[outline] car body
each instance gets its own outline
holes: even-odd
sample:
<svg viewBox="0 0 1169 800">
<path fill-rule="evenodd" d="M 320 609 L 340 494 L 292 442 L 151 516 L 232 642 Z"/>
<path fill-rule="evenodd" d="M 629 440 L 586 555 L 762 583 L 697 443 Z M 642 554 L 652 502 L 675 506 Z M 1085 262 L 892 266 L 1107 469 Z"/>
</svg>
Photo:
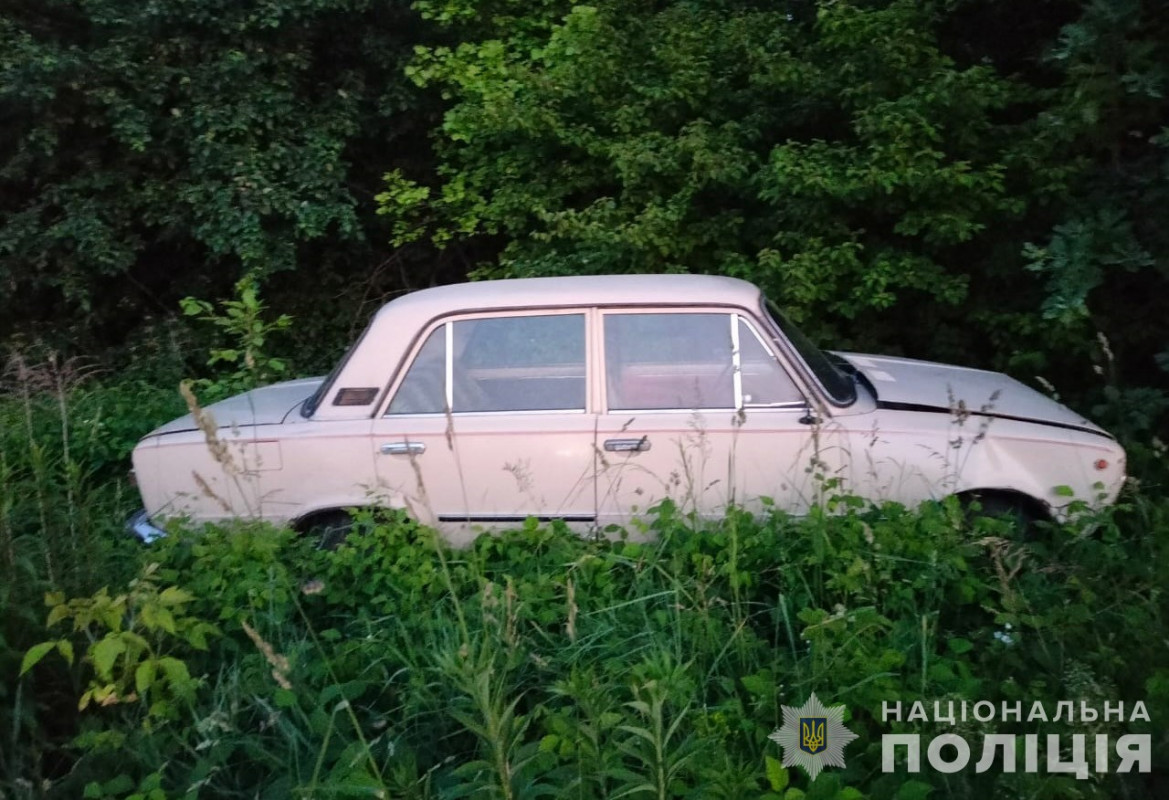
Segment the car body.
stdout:
<svg viewBox="0 0 1169 800">
<path fill-rule="evenodd" d="M 1035 513 L 1060 516 L 1072 498 L 1094 504 L 1113 502 L 1124 480 L 1124 451 L 1109 434 L 1066 407 L 1003 374 L 915 360 L 856 354 L 825 354 L 811 345 L 749 282 L 725 277 L 677 274 L 535 278 L 450 285 L 410 293 L 385 304 L 329 377 L 284 382 L 231 398 L 166 424 L 143 438 L 132 455 L 145 510 L 135 521 L 139 535 L 148 539 L 166 517 L 183 517 L 199 522 L 242 516 L 306 525 L 343 509 L 375 505 L 401 508 L 460 545 L 483 529 L 516 524 L 528 518 L 558 519 L 585 531 L 627 525 L 667 498 L 700 516 L 719 516 L 730 504 L 756 509 L 771 503 L 798 515 L 833 493 L 912 504 L 951 495 L 1005 498 Z"/>
</svg>

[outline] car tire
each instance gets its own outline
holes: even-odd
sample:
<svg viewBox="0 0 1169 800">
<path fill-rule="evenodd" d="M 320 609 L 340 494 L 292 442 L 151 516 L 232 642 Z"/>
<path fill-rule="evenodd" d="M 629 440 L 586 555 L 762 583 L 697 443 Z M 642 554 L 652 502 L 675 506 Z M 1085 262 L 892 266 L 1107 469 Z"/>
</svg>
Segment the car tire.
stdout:
<svg viewBox="0 0 1169 800">
<path fill-rule="evenodd" d="M 342 511 L 335 511 L 314 515 L 298 526 L 302 536 L 312 541 L 314 548 L 321 550 L 336 550 L 347 538 L 354 528 L 353 518 L 347 513 Z"/>
<path fill-rule="evenodd" d="M 968 521 L 972 524 L 977 518 L 982 517 L 998 519 L 1011 524 L 1018 539 L 1022 541 L 1035 541 L 1039 533 L 1038 523 L 1046 517 L 1035 512 L 1026 498 L 1012 496 L 1007 494 L 991 492 L 986 493 L 972 492 L 963 496 L 962 500 Z"/>
</svg>

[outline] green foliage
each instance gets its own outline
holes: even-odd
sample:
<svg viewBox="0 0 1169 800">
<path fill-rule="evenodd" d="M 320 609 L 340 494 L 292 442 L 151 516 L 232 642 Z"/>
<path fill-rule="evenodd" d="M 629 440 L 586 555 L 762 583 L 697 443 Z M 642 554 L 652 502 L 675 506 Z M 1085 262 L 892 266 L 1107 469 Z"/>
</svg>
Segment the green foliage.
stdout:
<svg viewBox="0 0 1169 800">
<path fill-rule="evenodd" d="M 144 382 L 138 375 L 127 374 L 118 382 L 99 380 L 83 362 L 32 351 L 10 355 L 0 385 L 0 579 L 13 582 L 24 569 L 48 581 L 51 588 L 69 591 L 91 589 L 104 568 L 103 557 L 123 555 L 103 541 L 116 533 L 135 500 L 125 482 L 128 449 L 147 431 L 174 416 L 181 407 L 178 398 Z M 22 596 L 38 596 L 43 588 L 18 581 Z"/>
<path fill-rule="evenodd" d="M 601 5 L 542 8 L 517 30 L 497 19 L 495 6 L 446 7 L 442 18 L 465 38 L 459 46 L 420 49 L 409 74 L 422 85 L 438 84 L 453 95 L 441 132 L 441 184 L 432 189 L 393 172 L 378 203 L 394 220 L 399 241 L 413 240 L 427 225 L 438 243 L 480 232 L 508 236 L 500 268 L 484 275 L 679 270 L 719 272 L 752 278 L 806 317 L 813 307 L 846 317 L 892 305 L 900 295 L 924 290 L 951 304 L 963 300 L 969 275 L 949 265 L 964 243 L 986 230 L 991 220 L 1019 215 L 1024 202 L 1005 185 L 1008 168 L 1023 182 L 1026 126 L 997 124 L 996 116 L 1026 97 L 1026 90 L 985 66 L 963 67 L 941 51 L 935 33 L 937 15 L 912 2 L 824 5 L 813 15 L 802 9 L 764 11 L 748 4 Z"/>
<path fill-rule="evenodd" d="M 0 103 L 6 122 L 0 137 L 0 273 L 7 292 L 0 304 L 0 338 L 7 338 L 17 321 L 33 327 L 47 315 L 76 333 L 89 332 L 167 307 L 181 296 L 222 290 L 240 275 L 304 268 L 317 279 L 335 267 L 360 280 L 361 271 L 344 264 L 346 257 L 368 265 L 379 260 L 373 212 L 357 207 L 365 189 L 390 165 L 386 143 L 418 123 L 398 113 L 421 105 L 400 74 L 400 61 L 409 55 L 410 22 L 405 4 L 372 3 L 367 0 L 301 0 L 231 3 L 167 0 L 128 8 L 117 1 L 51 3 L 16 2 L 0 21 Z"/>
<path fill-rule="evenodd" d="M 134 573 L 137 550 L 122 529 L 123 522 L 141 501 L 126 480 L 128 451 L 141 435 L 180 412 L 178 396 L 151 383 L 165 377 L 170 368 L 156 352 L 149 366 L 129 369 L 112 378 L 78 361 L 32 348 L 9 354 L 0 381 L 0 730 L 0 785 L 7 791 L 5 775 L 40 782 L 46 754 L 55 750 L 46 729 L 59 738 L 69 736 L 78 699 L 71 673 L 63 670 L 63 659 L 50 669 L 43 667 L 21 678 L 23 652 L 38 652 L 43 657 L 55 648 L 62 657 L 82 658 L 88 652 L 84 643 L 71 652 L 71 640 L 47 629 L 42 611 L 45 592 L 84 597 L 104 585 L 121 585 Z M 50 636 L 52 647 L 27 650 Z"/>
<path fill-rule="evenodd" d="M 319 795 L 368 791 L 408 797 L 675 797 L 867 798 L 1012 796 L 1036 791 L 1038 776 L 966 770 L 959 775 L 885 775 L 879 769 L 881 733 L 905 730 L 936 734 L 928 725 L 880 722 L 882 702 L 915 699 L 1013 701 L 1147 702 L 1153 719 L 1169 711 L 1164 640 L 1140 632 L 1163 629 L 1168 610 L 1158 587 L 1169 574 L 1169 561 L 1157 536 L 1124 532 L 1163 530 L 1166 504 L 1139 499 L 1110 514 L 1092 515 L 1023 544 L 1000 519 L 969 519 L 957 504 L 929 505 L 914 513 L 893 505 L 817 513 L 799 522 L 777 513 L 760 520 L 735 511 L 721 523 L 696 529 L 670 505 L 651 521 L 659 542 L 587 541 L 555 526 L 481 537 L 466 551 L 448 551 L 433 535 L 397 515 L 359 514 L 348 543 L 332 553 L 263 526 L 183 532 L 161 543 L 127 591 L 66 602 L 53 615 L 99 635 L 55 638 L 29 651 L 30 663 L 74 641 L 84 677 L 124 698 L 140 678 L 153 697 L 170 697 L 140 674 L 146 651 L 106 644 L 133 630 L 189 670 L 191 693 L 154 715 L 129 702 L 89 710 L 75 776 L 58 785 L 67 794 L 72 780 L 85 780 L 96 796 L 124 796 L 145 784 L 175 795 L 195 786 L 218 795 Z M 769 735 L 781 722 L 780 704 L 800 703 L 811 691 L 850 710 L 845 723 L 861 737 L 848 749 L 848 766 L 809 782 L 803 772 L 783 769 Z M 1084 798 L 1148 797 L 1134 776 L 1110 775 L 1078 784 Z M 1119 736 L 1129 723 L 1101 720 L 1098 732 Z M 1154 763 L 1169 744 L 1155 739 Z M 223 631 L 198 642 L 190 633 Z M 109 759 L 114 744 L 127 757 Z"/>
<path fill-rule="evenodd" d="M 1044 317 L 1068 324 L 1088 316 L 1087 298 L 1089 294 L 1105 281 L 1105 269 L 1121 269 L 1132 271 L 1153 265 L 1154 261 L 1135 241 L 1132 227 L 1121 211 L 1102 209 L 1094 220 L 1074 220 L 1056 227 L 1051 241 L 1045 248 L 1027 245 L 1026 254 L 1031 261 L 1028 269 L 1049 274 L 1048 296 L 1044 305 Z"/>
<path fill-rule="evenodd" d="M 181 305 L 184 315 L 212 324 L 221 329 L 231 346 L 212 348 L 206 366 L 232 369 L 230 373 L 220 375 L 214 379 L 203 379 L 194 383 L 205 400 L 214 401 L 259 387 L 286 373 L 288 368 L 287 360 L 268 354 L 268 339 L 272 334 L 287 330 L 292 325 L 292 318 L 284 313 L 271 321 L 264 320 L 266 307 L 260 298 L 256 278 L 250 275 L 237 282 L 235 299 L 221 301 L 218 310 L 209 302 L 191 297 L 183 298 Z"/>
<path fill-rule="evenodd" d="M 187 608 L 194 596 L 174 585 L 159 589 L 157 578 L 158 564 L 150 564 L 130 584 L 127 593 L 113 596 L 104 588 L 91 597 L 67 600 L 59 592 L 45 597 L 50 610 L 46 624 L 51 629 L 66 621 L 72 620 L 72 634 L 84 643 L 81 660 L 92 667 L 92 675 L 86 689 L 77 702 L 82 711 L 92 703 L 102 706 L 138 702 L 146 708 L 146 715 L 173 718 L 179 715 L 178 704 L 191 702 L 197 683 L 190 675 L 184 661 L 168 654 L 185 647 L 206 651 L 208 637 L 218 634 L 216 626 L 187 615 Z M 39 663 L 50 650 L 56 649 L 71 666 L 74 661 L 74 646 L 68 637 L 35 645 L 29 649 L 21 665 L 21 675 Z"/>
</svg>

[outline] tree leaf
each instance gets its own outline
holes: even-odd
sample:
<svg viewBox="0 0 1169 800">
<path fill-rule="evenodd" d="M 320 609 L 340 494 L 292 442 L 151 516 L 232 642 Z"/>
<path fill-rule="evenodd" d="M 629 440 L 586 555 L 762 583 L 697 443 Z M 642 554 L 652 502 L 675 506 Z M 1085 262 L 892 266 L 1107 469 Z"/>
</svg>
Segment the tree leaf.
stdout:
<svg viewBox="0 0 1169 800">
<path fill-rule="evenodd" d="M 896 795 L 896 800 L 923 800 L 934 791 L 934 787 L 921 781 L 911 780 L 901 785 Z"/>
<path fill-rule="evenodd" d="M 24 675 L 34 666 L 38 663 L 52 650 L 56 647 L 57 643 L 53 641 L 39 643 L 30 648 L 25 654 L 22 660 L 20 671 L 20 675 Z"/>
<path fill-rule="evenodd" d="M 135 672 L 135 684 L 137 692 L 142 695 L 154 685 L 156 674 L 156 663 L 154 659 L 147 659 L 139 664 Z"/>
<path fill-rule="evenodd" d="M 108 679 L 111 675 L 113 666 L 118 656 L 125 652 L 126 646 L 122 640 L 112 635 L 108 635 L 92 647 L 91 654 L 98 675 L 104 679 Z"/>
<path fill-rule="evenodd" d="M 973 644 L 968 640 L 964 638 L 952 638 L 947 641 L 948 649 L 952 652 L 960 655 L 968 652 L 973 649 Z"/>
<path fill-rule="evenodd" d="M 765 761 L 766 775 L 771 789 L 776 792 L 782 792 L 787 786 L 790 780 L 789 773 L 779 760 L 771 756 L 766 756 Z"/>
</svg>

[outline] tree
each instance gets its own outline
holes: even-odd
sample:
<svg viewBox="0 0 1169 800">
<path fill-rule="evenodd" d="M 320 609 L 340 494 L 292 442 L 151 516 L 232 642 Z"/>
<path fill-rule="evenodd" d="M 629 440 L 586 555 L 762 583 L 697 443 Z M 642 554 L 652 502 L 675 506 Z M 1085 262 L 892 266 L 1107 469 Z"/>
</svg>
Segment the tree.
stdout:
<svg viewBox="0 0 1169 800">
<path fill-rule="evenodd" d="M 389 167 L 426 154 L 427 105 L 402 76 L 401 67 L 418 33 L 408 6 L 359 0 L 281 0 L 274 2 L 72 0 L 55 4 L 18 0 L 0 20 L 0 281 L 0 339 L 15 330 L 69 330 L 73 336 L 99 329 L 114 339 L 145 312 L 175 313 L 178 297 L 224 292 L 242 275 L 297 270 L 318 281 L 332 268 L 359 275 L 385 256 L 387 233 L 379 232 L 371 198 L 378 177 Z"/>
<path fill-rule="evenodd" d="M 1033 119 L 1004 120 L 1010 110 L 1030 98 L 1030 89 L 982 64 L 962 66 L 940 49 L 935 29 L 939 13 L 917 2 L 898 1 L 868 4 L 791 2 L 776 9 L 743 2 L 607 3 L 569 8 L 545 3 L 531 12 L 523 25 L 510 24 L 507 3 L 489 7 L 445 3 L 442 20 L 458 32 L 459 46 L 423 49 L 409 70 L 421 86 L 439 85 L 452 99 L 437 137 L 441 163 L 436 178 L 392 172 L 380 201 L 393 220 L 399 243 L 425 235 L 442 242 L 480 234 L 503 235 L 508 242 L 498 265 L 483 268 L 483 275 L 524 275 L 619 271 L 708 271 L 750 277 L 802 317 L 846 319 L 927 296 L 952 305 L 964 299 L 979 250 L 970 244 L 1000 220 L 1021 216 L 1035 171 L 1027 169 Z"/>
</svg>

